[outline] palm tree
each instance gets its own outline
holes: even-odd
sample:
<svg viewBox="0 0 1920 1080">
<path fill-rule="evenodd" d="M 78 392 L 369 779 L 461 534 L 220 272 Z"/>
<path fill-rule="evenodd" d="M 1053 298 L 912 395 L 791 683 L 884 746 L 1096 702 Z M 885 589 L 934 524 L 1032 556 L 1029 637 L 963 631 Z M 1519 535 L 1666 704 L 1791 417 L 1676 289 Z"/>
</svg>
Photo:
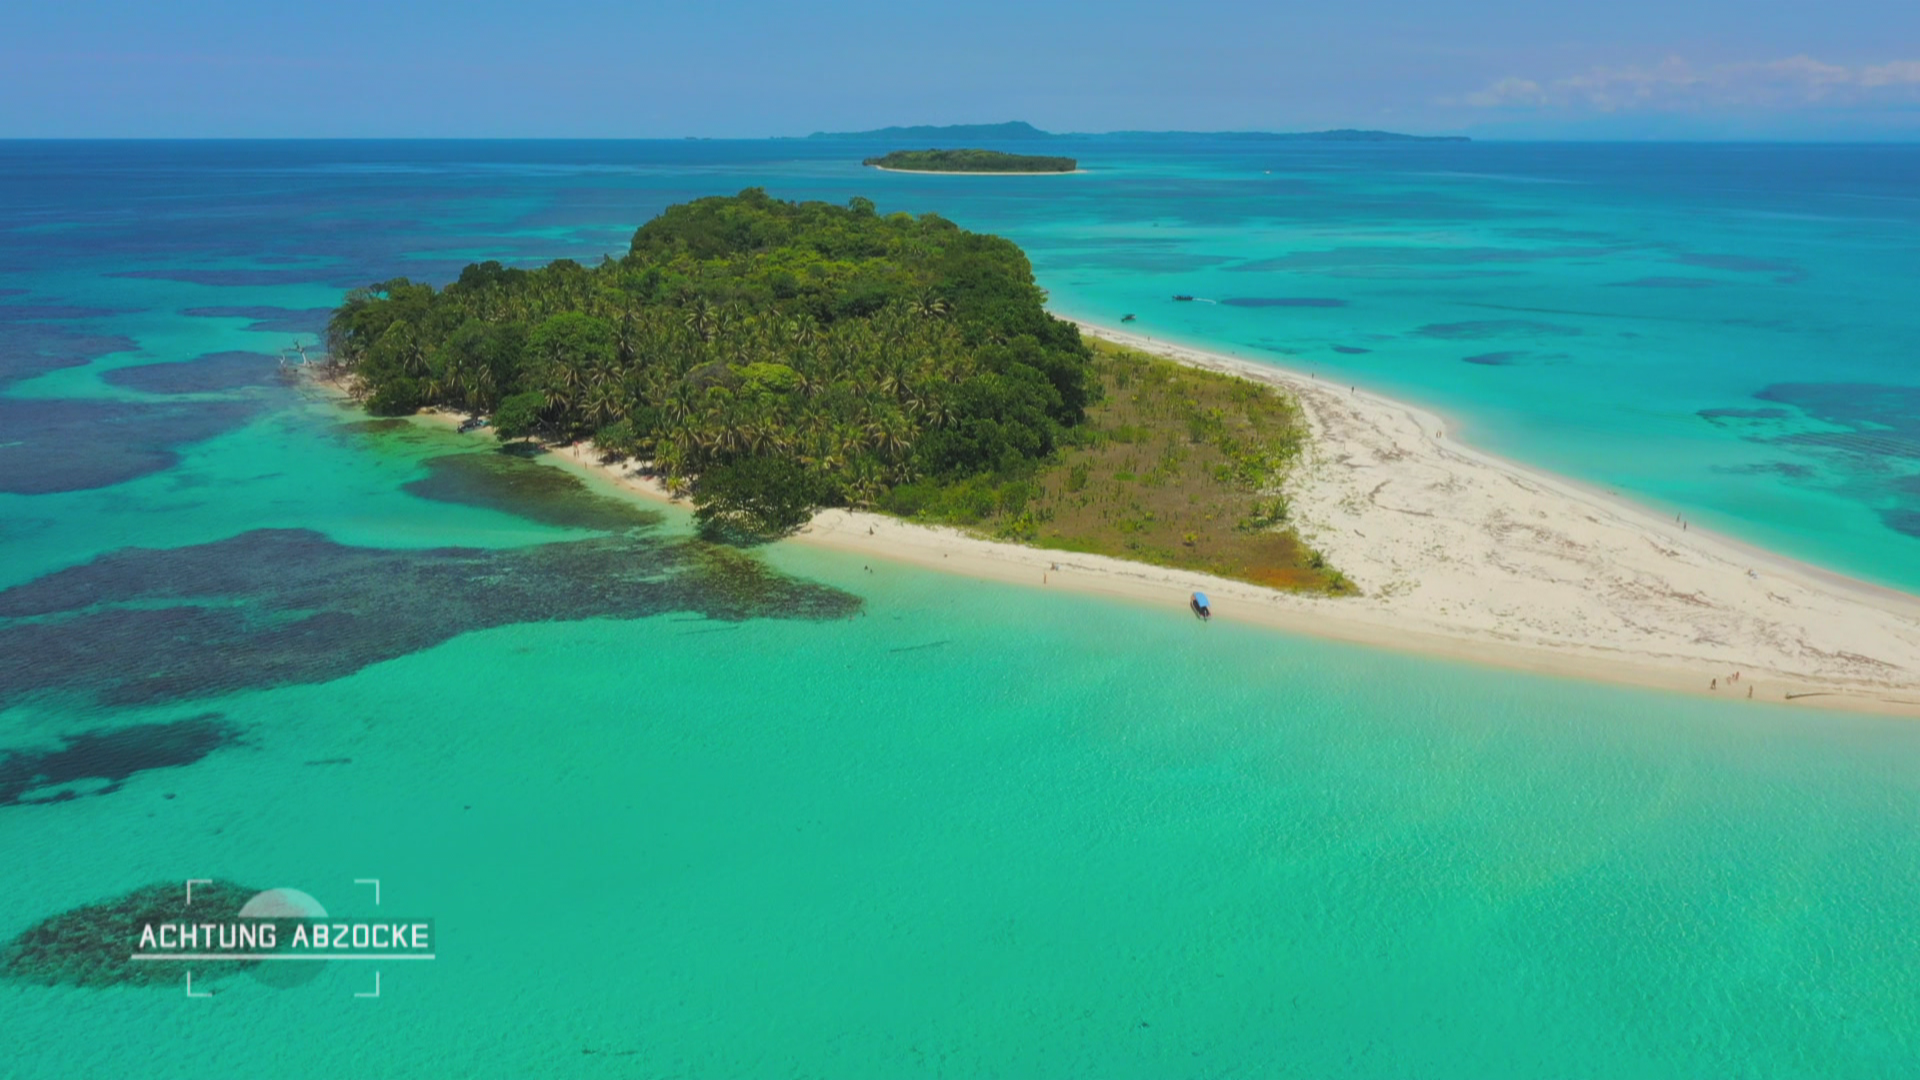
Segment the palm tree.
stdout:
<svg viewBox="0 0 1920 1080">
<path fill-rule="evenodd" d="M 485 363 L 472 363 L 459 368 L 456 380 L 457 390 L 469 412 L 476 413 L 490 411 L 497 397 L 496 382 L 492 368 Z"/>
<path fill-rule="evenodd" d="M 787 320 L 786 327 L 789 342 L 798 349 L 810 349 L 817 343 L 819 336 L 819 328 L 810 315 L 803 315 Z"/>
<path fill-rule="evenodd" d="M 711 342 L 714 334 L 716 324 L 713 306 L 704 297 L 696 297 L 692 303 L 687 306 L 684 317 L 686 327 L 703 343 Z"/>
<path fill-rule="evenodd" d="M 582 402 L 585 415 L 591 426 L 597 429 L 612 424 L 623 410 L 622 394 L 619 385 L 613 379 L 602 379 L 594 382 L 587 390 Z"/>
<path fill-rule="evenodd" d="M 563 355 L 549 358 L 545 365 L 546 380 L 543 389 L 547 406 L 570 412 L 587 383 L 586 372 L 573 357 Z"/>
<path fill-rule="evenodd" d="M 878 421 L 878 432 L 875 443 L 877 449 L 893 461 L 905 458 L 912 450 L 913 434 L 911 426 L 899 414 L 889 414 Z"/>
<path fill-rule="evenodd" d="M 936 319 L 944 317 L 949 311 L 948 302 L 929 289 L 922 291 L 911 303 L 910 309 L 915 316 L 922 319 Z"/>
</svg>

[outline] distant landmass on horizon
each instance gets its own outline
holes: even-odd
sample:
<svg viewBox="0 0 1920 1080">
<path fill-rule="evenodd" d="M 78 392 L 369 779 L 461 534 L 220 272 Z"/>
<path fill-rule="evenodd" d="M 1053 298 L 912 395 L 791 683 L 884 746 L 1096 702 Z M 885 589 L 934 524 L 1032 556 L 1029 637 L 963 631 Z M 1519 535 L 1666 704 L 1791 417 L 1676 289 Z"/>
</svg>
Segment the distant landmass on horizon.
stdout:
<svg viewBox="0 0 1920 1080">
<path fill-rule="evenodd" d="M 1418 141 L 1468 142 L 1467 136 L 1424 136 L 1373 130 L 1343 129 L 1309 132 L 1285 133 L 1250 131 L 1240 132 L 1144 131 L 1131 130 L 1100 133 L 1054 133 L 1039 129 L 1023 120 L 996 124 L 894 126 L 859 132 L 815 132 L 809 139 L 830 139 L 986 141 L 1007 141 L 1095 137 L 1114 138 L 1151 139 L 1204 135 L 1218 138 L 1257 141 L 1351 142 L 1390 142 Z"/>
</svg>

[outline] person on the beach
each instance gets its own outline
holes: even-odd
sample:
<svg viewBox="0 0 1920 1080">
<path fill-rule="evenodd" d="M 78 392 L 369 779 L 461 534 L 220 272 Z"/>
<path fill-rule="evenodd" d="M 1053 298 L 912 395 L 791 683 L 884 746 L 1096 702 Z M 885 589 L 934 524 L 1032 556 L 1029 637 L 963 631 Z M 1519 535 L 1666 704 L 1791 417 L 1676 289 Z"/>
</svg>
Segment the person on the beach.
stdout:
<svg viewBox="0 0 1920 1080">
<path fill-rule="evenodd" d="M 1718 686 L 1718 682 L 1717 677 L 1711 680 L 1710 689 L 1717 690 Z"/>
</svg>

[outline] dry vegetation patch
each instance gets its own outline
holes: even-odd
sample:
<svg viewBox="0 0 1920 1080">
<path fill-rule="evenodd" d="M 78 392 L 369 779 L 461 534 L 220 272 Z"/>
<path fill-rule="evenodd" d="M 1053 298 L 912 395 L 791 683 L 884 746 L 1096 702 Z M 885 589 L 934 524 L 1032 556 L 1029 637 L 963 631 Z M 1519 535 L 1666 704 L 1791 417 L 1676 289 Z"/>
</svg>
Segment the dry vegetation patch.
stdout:
<svg viewBox="0 0 1920 1080">
<path fill-rule="evenodd" d="M 1000 539 L 1200 571 L 1280 589 L 1347 594 L 1358 590 L 1295 534 L 1282 487 L 1308 436 L 1296 401 L 1278 389 L 1234 376 L 1199 370 L 1095 340 L 1095 366 L 1103 396 L 1087 409 L 1087 420 L 1053 459 L 1023 479 L 963 484 L 910 509 L 922 517 L 968 526 Z"/>
</svg>

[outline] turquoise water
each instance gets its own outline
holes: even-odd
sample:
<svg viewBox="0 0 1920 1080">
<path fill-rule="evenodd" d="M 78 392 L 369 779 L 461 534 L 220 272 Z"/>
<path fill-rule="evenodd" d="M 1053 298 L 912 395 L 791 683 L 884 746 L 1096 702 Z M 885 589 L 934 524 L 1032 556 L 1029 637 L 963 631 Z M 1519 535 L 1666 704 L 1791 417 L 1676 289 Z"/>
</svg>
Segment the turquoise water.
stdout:
<svg viewBox="0 0 1920 1080">
<path fill-rule="evenodd" d="M 919 1076 L 1889 1077 L 1920 1054 L 1920 733 L 1910 723 L 1656 695 L 1409 658 L 1102 601 L 972 582 L 780 544 L 742 559 L 691 542 L 680 514 L 633 508 L 545 463 L 507 459 L 443 430 L 363 422 L 278 381 L 274 359 L 343 288 L 405 263 L 432 277 L 471 257 L 591 257 L 664 203 L 757 182 L 794 196 L 857 191 L 1019 237 L 1064 311 L 1140 313 L 1143 331 L 1255 354 L 1262 344 L 1449 409 L 1483 442 L 1880 580 L 1908 581 L 1911 425 L 1902 387 L 1904 210 L 1835 225 L 1832 205 L 1913 172 L 1907 151 L 1832 149 L 1841 162 L 1745 195 L 1711 149 L 1488 147 L 1478 163 L 1315 152 L 1265 164 L 1230 146 L 1116 150 L 1106 175 L 1000 180 L 867 176 L 805 144 L 0 145 L 0 310 L 0 842 L 15 886 L 0 892 L 0 935 L 150 883 L 200 877 L 305 889 L 337 913 L 374 911 L 356 878 L 382 878 L 383 908 L 436 918 L 441 959 L 382 973 L 382 997 L 347 963 L 292 991 L 229 977 L 210 1000 L 166 988 L 79 988 L 0 979 L 1 1075 Z M 1174 290 L 1210 299 L 1342 299 L 1347 307 L 1172 305 Z M 108 732 L 132 740 L 75 768 L 57 750 Z M 1605 286 L 1662 275 L 1719 280 L 1714 286 Z M 1549 236 L 1543 222 L 1645 244 Z M 1343 250 L 1275 270 L 1231 267 Z"/>
</svg>

